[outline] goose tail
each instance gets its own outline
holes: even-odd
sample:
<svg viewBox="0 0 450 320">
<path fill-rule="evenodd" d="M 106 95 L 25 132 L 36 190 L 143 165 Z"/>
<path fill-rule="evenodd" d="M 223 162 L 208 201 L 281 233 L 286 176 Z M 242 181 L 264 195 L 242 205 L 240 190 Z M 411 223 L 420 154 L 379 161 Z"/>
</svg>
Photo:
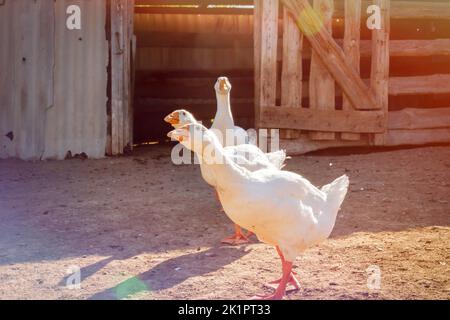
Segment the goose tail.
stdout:
<svg viewBox="0 0 450 320">
<path fill-rule="evenodd" d="M 321 190 L 327 195 L 327 202 L 329 210 L 334 214 L 337 214 L 347 193 L 349 184 L 349 179 L 347 175 L 343 175 L 331 183 L 327 185 L 323 186 Z"/>
</svg>

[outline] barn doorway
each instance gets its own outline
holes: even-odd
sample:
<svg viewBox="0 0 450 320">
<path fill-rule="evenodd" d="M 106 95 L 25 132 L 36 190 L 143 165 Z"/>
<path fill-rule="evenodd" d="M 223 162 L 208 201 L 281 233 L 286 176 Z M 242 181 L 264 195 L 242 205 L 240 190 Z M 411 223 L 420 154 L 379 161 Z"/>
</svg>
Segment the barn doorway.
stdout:
<svg viewBox="0 0 450 320">
<path fill-rule="evenodd" d="M 133 94 L 134 114 L 133 134 L 135 146 L 168 142 L 166 135 L 170 128 L 162 118 L 175 109 L 186 108 L 207 125 L 214 117 L 216 110 L 216 99 L 213 85 L 219 76 L 228 76 L 233 84 L 232 97 L 232 106 L 236 124 L 245 128 L 253 126 L 254 113 L 253 32 L 253 0 L 240 0 L 230 1 L 226 0 L 190 1 L 136 0 L 134 8 L 134 34 L 136 38 L 134 96 Z"/>
</svg>

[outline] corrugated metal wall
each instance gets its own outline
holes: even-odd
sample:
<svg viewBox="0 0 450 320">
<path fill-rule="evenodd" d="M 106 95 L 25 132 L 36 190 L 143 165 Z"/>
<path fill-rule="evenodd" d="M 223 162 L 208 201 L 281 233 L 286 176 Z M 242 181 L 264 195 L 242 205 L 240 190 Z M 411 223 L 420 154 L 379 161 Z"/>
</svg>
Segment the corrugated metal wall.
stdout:
<svg viewBox="0 0 450 320">
<path fill-rule="evenodd" d="M 106 6 L 104 1 L 96 0 L 36 0 L 7 0 L 0 10 L 0 158 L 17 157 L 24 159 L 63 159 L 69 149 L 73 154 L 84 152 L 91 158 L 104 157 L 106 140 L 106 121 L 108 45 L 105 30 Z M 82 30 L 70 30 L 66 29 L 67 7 L 74 4 L 81 7 Z"/>
</svg>

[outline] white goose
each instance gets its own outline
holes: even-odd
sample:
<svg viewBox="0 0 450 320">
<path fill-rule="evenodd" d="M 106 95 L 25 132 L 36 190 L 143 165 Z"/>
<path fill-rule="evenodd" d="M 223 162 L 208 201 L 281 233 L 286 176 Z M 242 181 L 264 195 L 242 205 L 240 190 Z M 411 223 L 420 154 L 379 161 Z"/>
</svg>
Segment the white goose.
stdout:
<svg viewBox="0 0 450 320">
<path fill-rule="evenodd" d="M 216 188 L 225 212 L 234 222 L 255 233 L 262 242 L 275 246 L 280 256 L 282 264 L 282 278 L 274 282 L 279 284 L 273 295 L 257 296 L 258 299 L 280 299 L 284 296 L 288 283 L 298 288 L 298 282 L 292 272 L 292 266 L 295 258 L 308 248 L 328 238 L 334 227 L 338 211 L 346 195 L 349 183 L 348 177 L 344 175 L 333 182 L 319 189 L 312 185 L 308 180 L 297 174 L 291 172 L 269 169 L 264 169 L 253 172 L 241 167 L 232 161 L 221 145 L 216 136 L 200 124 L 192 124 L 169 132 L 169 137 L 180 142 L 186 147 L 214 162 L 210 165 L 214 172 L 217 183 Z M 213 153 L 204 152 L 212 147 Z"/>
<path fill-rule="evenodd" d="M 235 126 L 231 108 L 231 91 L 232 87 L 227 77 L 219 77 L 215 85 L 215 89 L 217 102 L 217 110 L 211 129 L 217 136 L 223 147 L 249 143 L 249 138 L 247 132 L 243 129 L 241 127 Z"/>
<path fill-rule="evenodd" d="M 284 150 L 268 153 L 264 153 L 261 149 L 254 145 L 250 144 L 241 144 L 239 145 L 224 147 L 224 152 L 236 163 L 250 171 L 256 171 L 262 169 L 268 169 L 281 170 L 285 165 L 285 161 L 287 158 L 286 153 Z M 180 128 L 188 124 L 197 124 L 198 122 L 192 114 L 186 110 L 177 110 L 166 116 L 164 120 L 172 125 L 176 129 Z M 235 234 L 222 240 L 223 243 L 234 245 L 242 244 L 248 242 L 248 238 L 251 234 L 244 235 L 239 225 L 235 224 Z M 214 173 L 207 162 L 200 158 L 200 164 L 202 176 L 207 183 L 215 188 L 216 185 L 216 179 Z M 210 132 L 215 134 L 215 130 Z"/>
</svg>

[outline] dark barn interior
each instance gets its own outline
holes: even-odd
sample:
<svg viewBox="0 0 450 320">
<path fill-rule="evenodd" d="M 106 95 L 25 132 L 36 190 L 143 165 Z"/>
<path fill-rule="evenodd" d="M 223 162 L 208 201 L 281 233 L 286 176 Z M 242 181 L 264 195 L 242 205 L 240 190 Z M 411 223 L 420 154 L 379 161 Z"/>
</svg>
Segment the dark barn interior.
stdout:
<svg viewBox="0 0 450 320">
<path fill-rule="evenodd" d="M 252 1 L 231 1 L 245 7 L 228 8 L 216 7 L 209 8 L 201 4 L 196 7 L 164 7 L 168 1 L 151 1 L 152 5 L 148 6 L 149 1 L 137 1 L 135 11 L 135 31 L 137 42 L 134 117 L 135 117 L 134 138 L 136 144 L 155 141 L 166 141 L 165 133 L 169 128 L 162 120 L 165 115 L 178 108 L 187 108 L 206 124 L 215 117 L 216 107 L 214 85 L 218 76 L 228 76 L 233 83 L 232 99 L 233 111 L 236 123 L 244 127 L 251 127 L 253 122 L 253 95 L 253 48 Z M 227 3 L 227 1 L 208 1 L 212 3 Z M 195 3 L 205 3 L 201 1 L 191 1 Z"/>
</svg>

